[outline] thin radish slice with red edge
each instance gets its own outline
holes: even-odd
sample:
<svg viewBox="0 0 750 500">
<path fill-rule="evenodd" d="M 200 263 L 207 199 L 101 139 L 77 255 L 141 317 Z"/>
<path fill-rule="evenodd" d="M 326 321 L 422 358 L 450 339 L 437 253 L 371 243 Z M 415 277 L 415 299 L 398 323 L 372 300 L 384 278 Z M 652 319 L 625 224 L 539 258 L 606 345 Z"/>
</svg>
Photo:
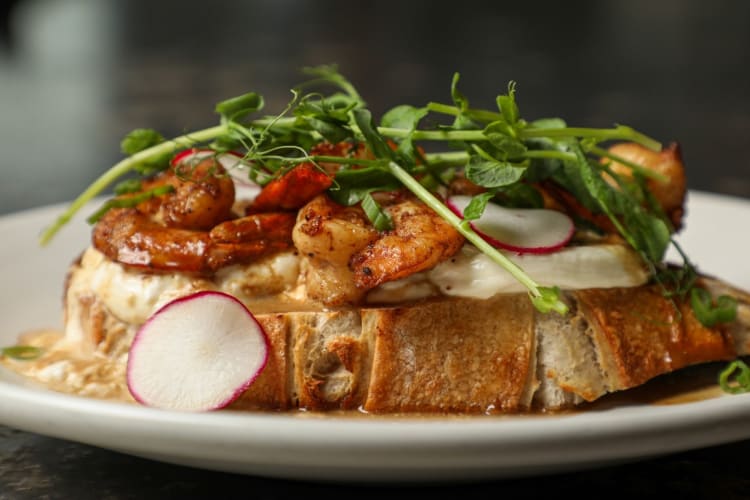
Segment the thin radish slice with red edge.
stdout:
<svg viewBox="0 0 750 500">
<path fill-rule="evenodd" d="M 189 161 L 198 160 L 211 156 L 216 155 L 219 162 L 228 170 L 235 169 L 239 166 L 243 166 L 242 157 L 239 153 L 231 151 L 224 153 L 217 154 L 214 150 L 206 149 L 192 148 L 183 150 L 178 153 L 172 158 L 171 163 L 173 167 L 180 163 Z"/>
<path fill-rule="evenodd" d="M 129 391 L 137 401 L 147 406 L 180 411 L 205 411 L 223 408 L 238 398 L 257 378 L 267 363 L 269 348 L 268 338 L 262 327 L 246 307 L 233 296 L 220 292 L 202 291 L 173 300 L 156 311 L 139 329 L 130 348 L 127 366 L 127 383 Z"/>
<path fill-rule="evenodd" d="M 173 167 L 181 163 L 199 160 L 211 156 L 216 155 L 218 161 L 236 181 L 245 185 L 254 185 L 247 176 L 247 165 L 244 163 L 240 154 L 232 151 L 224 153 L 218 154 L 214 151 L 209 149 L 200 149 L 194 148 L 184 150 L 178 153 L 172 158 L 171 163 Z"/>
<path fill-rule="evenodd" d="M 520 253 L 530 253 L 541 254 L 555 251 L 565 246 L 574 234 L 575 227 L 571 218 L 562 212 L 546 209 L 512 208 L 503 207 L 494 203 L 488 203 L 480 218 L 470 222 L 471 227 L 486 241 L 495 247 Z M 455 213 L 461 217 L 472 198 L 471 196 L 456 195 L 448 198 L 446 204 Z"/>
</svg>

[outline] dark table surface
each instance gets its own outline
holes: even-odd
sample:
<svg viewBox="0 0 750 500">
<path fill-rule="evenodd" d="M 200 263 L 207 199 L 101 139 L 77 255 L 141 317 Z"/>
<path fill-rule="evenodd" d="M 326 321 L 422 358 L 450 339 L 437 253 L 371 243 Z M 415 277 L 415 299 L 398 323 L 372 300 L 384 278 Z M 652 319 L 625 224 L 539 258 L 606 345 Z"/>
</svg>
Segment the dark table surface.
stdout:
<svg viewBox="0 0 750 500">
<path fill-rule="evenodd" d="M 631 125 L 662 141 L 679 141 L 685 158 L 689 188 L 750 199 L 750 177 L 744 151 L 750 132 L 750 3 L 741 1 L 660 1 L 478 2 L 411 1 L 350 2 L 330 0 L 178 2 L 69 0 L 65 2 L 18 0 L 4 3 L 0 31 L 0 214 L 72 199 L 84 185 L 119 158 L 119 139 L 133 127 L 155 127 L 168 136 L 214 124 L 213 103 L 253 89 L 265 95 L 269 111 L 282 108 L 303 66 L 336 62 L 356 85 L 376 114 L 396 104 L 448 100 L 451 76 L 460 71 L 463 91 L 477 105 L 491 105 L 510 79 L 516 81 L 521 113 L 529 119 L 557 115 L 574 125 L 607 127 L 616 122 Z M 516 498 L 619 493 L 630 496 L 677 496 L 689 498 L 750 498 L 750 476 L 747 472 L 750 440 L 621 465 L 550 476 L 457 484 L 390 485 L 318 484 L 219 473 L 165 464 L 0 426 L 0 499 L 73 498 L 140 498 L 342 496 L 355 492 L 358 496 L 451 494 Z"/>
</svg>

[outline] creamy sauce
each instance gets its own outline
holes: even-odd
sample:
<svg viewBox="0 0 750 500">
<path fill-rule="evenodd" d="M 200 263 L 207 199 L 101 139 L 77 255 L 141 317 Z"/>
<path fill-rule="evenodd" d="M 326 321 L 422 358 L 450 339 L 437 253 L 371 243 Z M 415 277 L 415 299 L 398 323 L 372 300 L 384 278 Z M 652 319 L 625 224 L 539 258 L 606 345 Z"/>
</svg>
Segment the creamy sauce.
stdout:
<svg viewBox="0 0 750 500">
<path fill-rule="evenodd" d="M 38 383 L 53 391 L 98 399 L 128 402 L 135 402 L 128 391 L 126 381 L 125 365 L 100 356 L 83 356 L 78 349 L 67 348 L 70 344 L 65 342 L 62 332 L 50 330 L 44 330 L 25 333 L 19 337 L 18 345 L 38 347 L 43 353 L 39 358 L 31 360 L 18 360 L 6 357 L 0 357 L 0 362 L 14 372 Z"/>
</svg>

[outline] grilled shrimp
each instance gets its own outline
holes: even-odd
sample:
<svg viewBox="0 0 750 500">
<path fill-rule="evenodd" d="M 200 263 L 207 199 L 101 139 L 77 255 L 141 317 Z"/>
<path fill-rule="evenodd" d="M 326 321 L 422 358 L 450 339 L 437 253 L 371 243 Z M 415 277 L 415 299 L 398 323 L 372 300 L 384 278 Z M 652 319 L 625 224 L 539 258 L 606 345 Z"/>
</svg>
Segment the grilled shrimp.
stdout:
<svg viewBox="0 0 750 500">
<path fill-rule="evenodd" d="M 303 258 L 309 296 L 330 306 L 357 303 L 373 288 L 385 282 L 397 280 L 428 269 L 455 254 L 465 240 L 457 231 L 427 206 L 415 200 L 399 198 L 386 208 L 394 223 L 393 230 L 380 232 L 375 230 L 359 207 L 343 207 L 322 194 L 300 210 L 292 239 Z"/>
<path fill-rule="evenodd" d="M 649 179 L 647 185 L 676 229 L 681 227 L 682 217 L 684 213 L 684 202 L 686 194 L 686 178 L 680 150 L 678 145 L 673 143 L 659 152 L 655 152 L 636 143 L 618 143 L 609 148 L 609 153 L 654 171 L 668 178 L 667 182 L 656 179 Z M 617 162 L 611 162 L 610 167 L 615 173 L 626 176 L 630 175 L 630 168 Z"/>
<path fill-rule="evenodd" d="M 290 233 L 294 218 L 293 214 L 263 214 L 283 219 L 278 231 L 264 233 L 262 237 L 248 236 L 223 237 L 226 232 L 220 224 L 211 232 L 177 228 L 168 228 L 133 208 L 118 208 L 108 211 L 95 227 L 93 233 L 93 245 L 110 259 L 126 265 L 165 271 L 175 271 L 201 273 L 210 273 L 228 265 L 246 262 L 291 247 Z"/>
<path fill-rule="evenodd" d="M 609 148 L 609 152 L 618 157 L 656 172 L 666 177 L 666 181 L 651 178 L 647 180 L 647 186 L 673 226 L 674 231 L 680 229 L 684 212 L 684 201 L 686 193 L 686 182 L 684 169 L 678 145 L 672 144 L 658 153 L 635 143 L 617 143 Z M 544 198 L 544 203 L 547 208 L 563 211 L 592 222 L 605 231 L 614 235 L 618 230 L 606 215 L 593 213 L 582 205 L 573 195 L 553 182 L 544 181 L 537 187 Z M 600 161 L 609 164 L 609 168 L 615 173 L 625 178 L 632 176 L 632 168 L 604 157 Z M 608 176 L 604 176 L 614 185 L 615 181 Z"/>
<path fill-rule="evenodd" d="M 206 159 L 188 173 L 171 170 L 144 184 L 147 189 L 166 184 L 174 186 L 174 192 L 152 198 L 131 208 L 117 208 L 109 210 L 95 226 L 92 235 L 93 246 L 112 260 L 130 266 L 143 267 L 155 270 L 209 273 L 228 265 L 246 262 L 290 247 L 295 217 L 293 213 L 276 213 L 258 214 L 237 218 L 233 215 L 234 191 L 232 181 L 224 172 L 221 166 L 212 159 Z"/>
<path fill-rule="evenodd" d="M 212 158 L 207 158 L 194 166 L 183 163 L 151 180 L 144 183 L 144 189 L 151 189 L 163 185 L 171 185 L 175 190 L 171 193 L 150 199 L 138 205 L 138 210 L 142 213 L 151 215 L 155 220 L 169 227 L 197 230 L 207 230 L 231 217 L 235 196 L 234 184 L 231 178 L 220 164 Z"/>
<path fill-rule="evenodd" d="M 447 222 L 430 208 L 421 202 L 410 199 L 389 206 L 387 210 L 393 221 L 393 229 L 385 232 L 377 239 L 353 255 L 349 265 L 354 273 L 355 283 L 358 288 L 369 290 L 385 282 L 397 280 L 431 268 L 454 255 L 460 249 L 464 242 L 463 236 Z"/>
<path fill-rule="evenodd" d="M 308 297 L 332 306 L 357 303 L 364 297 L 366 290 L 359 289 L 355 284 L 353 271 L 349 267 L 349 262 L 354 255 L 379 237 L 378 231 L 370 224 L 361 208 L 356 206 L 345 207 L 334 202 L 326 195 L 322 194 L 312 200 L 299 211 L 292 235 L 294 243 L 302 258 Z"/>
</svg>

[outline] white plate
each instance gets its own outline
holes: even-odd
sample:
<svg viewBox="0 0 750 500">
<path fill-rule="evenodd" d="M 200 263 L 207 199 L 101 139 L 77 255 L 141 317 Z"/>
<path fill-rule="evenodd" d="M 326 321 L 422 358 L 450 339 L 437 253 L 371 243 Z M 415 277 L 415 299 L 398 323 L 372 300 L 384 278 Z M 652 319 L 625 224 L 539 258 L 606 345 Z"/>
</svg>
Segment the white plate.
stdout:
<svg viewBox="0 0 750 500">
<path fill-rule="evenodd" d="M 337 481 L 408 481 L 511 477 L 579 469 L 640 459 L 750 437 L 750 395 L 720 397 L 689 403 L 669 405 L 625 405 L 554 417 L 535 416 L 409 419 L 385 418 L 360 418 L 278 414 L 264 415 L 221 412 L 202 414 L 183 414 L 64 395 L 31 386 L 4 370 L 0 370 L 0 423 L 23 430 L 94 445 L 156 460 L 210 469 L 275 477 Z M 89 228 L 79 220 L 64 229 L 49 247 L 40 249 L 35 241 L 40 229 L 60 213 L 62 207 L 56 205 L 0 218 L 0 267 L 4 285 L 0 290 L 0 346 L 12 343 L 19 332 L 40 327 L 59 327 L 63 277 L 69 262 L 88 240 Z M 687 225 L 679 241 L 701 269 L 750 289 L 750 267 L 746 263 L 750 234 L 738 230 L 750 217 L 750 202 L 698 192 L 689 193 Z"/>
</svg>

